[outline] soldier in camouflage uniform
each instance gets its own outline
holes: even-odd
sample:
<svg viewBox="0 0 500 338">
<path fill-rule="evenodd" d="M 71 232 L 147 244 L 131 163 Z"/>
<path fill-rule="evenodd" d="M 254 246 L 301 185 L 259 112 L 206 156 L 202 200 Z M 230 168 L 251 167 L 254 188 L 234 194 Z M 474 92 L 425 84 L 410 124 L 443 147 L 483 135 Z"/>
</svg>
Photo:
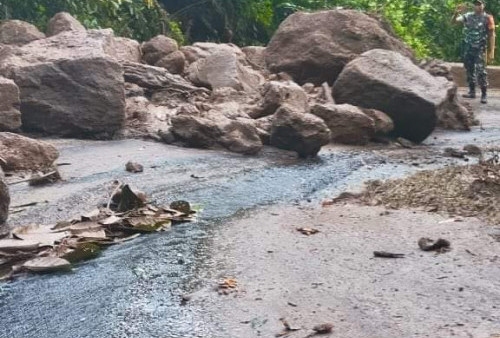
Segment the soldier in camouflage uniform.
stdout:
<svg viewBox="0 0 500 338">
<path fill-rule="evenodd" d="M 458 7 L 453 18 L 453 23 L 462 23 L 464 26 L 464 51 L 463 56 L 464 64 L 467 74 L 467 79 L 469 87 L 469 93 L 463 96 L 467 98 L 476 98 L 476 83 L 480 86 L 482 94 L 481 99 L 481 103 L 487 103 L 487 88 L 488 84 L 486 67 L 487 61 L 494 59 L 495 41 L 495 26 L 493 17 L 484 12 L 485 3 L 481 0 L 477 0 L 473 2 L 475 6 L 473 12 L 463 14 L 465 7 L 462 5 Z M 489 46 L 487 58 L 486 57 L 486 49 Z"/>
</svg>

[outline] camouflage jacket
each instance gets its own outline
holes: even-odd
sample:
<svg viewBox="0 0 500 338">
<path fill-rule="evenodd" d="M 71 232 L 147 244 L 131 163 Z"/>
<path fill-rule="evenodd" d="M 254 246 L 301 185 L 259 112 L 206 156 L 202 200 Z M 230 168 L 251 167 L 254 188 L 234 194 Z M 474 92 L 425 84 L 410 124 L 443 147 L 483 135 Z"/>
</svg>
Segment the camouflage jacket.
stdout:
<svg viewBox="0 0 500 338">
<path fill-rule="evenodd" d="M 464 25 L 464 42 L 466 47 L 471 48 L 485 49 L 487 44 L 488 36 L 489 31 L 495 28 L 494 24 L 493 17 L 485 13 L 480 15 L 476 15 L 473 11 L 462 16 L 460 21 L 462 21 Z"/>
</svg>

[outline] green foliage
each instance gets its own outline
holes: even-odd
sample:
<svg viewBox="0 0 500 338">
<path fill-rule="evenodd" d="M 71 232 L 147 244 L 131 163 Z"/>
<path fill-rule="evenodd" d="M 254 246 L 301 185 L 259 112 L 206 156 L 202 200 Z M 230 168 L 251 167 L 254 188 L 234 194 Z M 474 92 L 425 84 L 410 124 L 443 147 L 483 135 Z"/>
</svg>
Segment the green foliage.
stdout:
<svg viewBox="0 0 500 338">
<path fill-rule="evenodd" d="M 61 11 L 67 11 L 77 18 L 86 28 L 111 28 L 115 31 L 116 35 L 134 38 L 140 40 L 145 40 L 169 30 L 169 28 L 176 29 L 175 23 L 170 23 L 164 10 L 155 0 L 0 0 L 0 19 L 18 19 L 32 22 L 44 31 L 48 21 L 53 15 Z"/>
<path fill-rule="evenodd" d="M 374 13 L 385 18 L 392 26 L 395 33 L 411 46 L 419 57 L 436 57 L 454 61 L 460 59 L 461 28 L 451 24 L 451 18 L 456 7 L 463 0 L 0 0 L 0 18 L 15 18 L 33 22 L 43 30 L 51 16 L 62 10 L 70 12 L 89 28 L 113 28 L 118 35 L 144 40 L 161 33 L 166 33 L 181 43 L 199 41 L 233 42 L 241 45 L 266 44 L 280 23 L 289 15 L 300 10 L 310 11 L 337 7 L 352 8 Z M 500 20 L 500 1 L 488 1 L 487 11 L 493 14 L 497 22 Z M 496 54 L 498 63 L 500 63 L 500 42 Z"/>
</svg>

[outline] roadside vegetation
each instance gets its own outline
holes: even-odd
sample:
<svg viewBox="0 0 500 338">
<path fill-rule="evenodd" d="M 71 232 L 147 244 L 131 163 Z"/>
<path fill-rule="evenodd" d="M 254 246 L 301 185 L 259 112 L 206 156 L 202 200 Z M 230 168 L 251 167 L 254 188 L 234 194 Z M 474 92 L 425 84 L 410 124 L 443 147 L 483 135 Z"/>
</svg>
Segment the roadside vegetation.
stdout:
<svg viewBox="0 0 500 338">
<path fill-rule="evenodd" d="M 113 28 L 116 34 L 141 40 L 146 40 L 158 34 L 163 33 L 173 37 L 181 43 L 190 43 L 196 41 L 208 41 L 233 42 L 239 45 L 266 44 L 280 23 L 289 15 L 300 10 L 315 10 L 337 7 L 353 8 L 371 12 L 384 17 L 392 26 L 395 32 L 414 49 L 419 57 L 435 57 L 452 61 L 459 60 L 461 51 L 461 28 L 453 26 L 450 19 L 455 8 L 462 1 L 452 0 L 241 0 L 237 1 L 229 0 L 84 0 L 0 0 L 1 15 L 0 19 L 19 19 L 31 22 L 43 30 L 49 18 L 59 11 L 67 11 L 78 18 L 87 28 Z M 490 0 L 487 5 L 487 11 L 495 16 L 497 23 L 500 19 L 500 2 Z M 496 63 L 500 63 L 500 51 L 497 51 Z"/>
</svg>

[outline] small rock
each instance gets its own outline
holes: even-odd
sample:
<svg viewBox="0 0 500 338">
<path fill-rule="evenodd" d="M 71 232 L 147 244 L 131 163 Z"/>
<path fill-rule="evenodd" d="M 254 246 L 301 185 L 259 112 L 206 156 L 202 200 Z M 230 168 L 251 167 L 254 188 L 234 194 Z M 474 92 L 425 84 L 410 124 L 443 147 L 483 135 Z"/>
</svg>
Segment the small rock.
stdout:
<svg viewBox="0 0 500 338">
<path fill-rule="evenodd" d="M 419 239 L 418 244 L 419 248 L 424 251 L 438 251 L 442 252 L 449 251 L 451 246 L 451 245 L 450 241 L 441 238 L 436 241 L 433 240 L 429 238 L 423 238 Z"/>
<path fill-rule="evenodd" d="M 463 149 L 467 154 L 472 155 L 478 155 L 478 156 L 482 155 L 483 152 L 481 148 L 475 145 L 471 144 L 464 146 Z"/>
<path fill-rule="evenodd" d="M 170 209 L 171 209 L 187 214 L 191 213 L 191 207 L 189 202 L 181 200 L 177 201 L 175 201 L 170 204 Z"/>
<path fill-rule="evenodd" d="M 410 149 L 414 147 L 414 143 L 404 138 L 400 137 L 399 136 L 396 140 L 396 142 L 402 146 L 403 148 L 407 148 Z"/>
<path fill-rule="evenodd" d="M 320 324 L 313 327 L 313 330 L 318 334 L 324 334 L 331 333 L 333 329 L 334 325 L 330 323 L 323 323 L 325 324 Z"/>
<path fill-rule="evenodd" d="M 133 173 L 139 173 L 143 172 L 144 168 L 143 167 L 141 164 L 134 162 L 130 161 L 126 163 L 126 171 Z"/>
<path fill-rule="evenodd" d="M 445 148 L 444 153 L 445 156 L 450 157 L 457 158 L 461 158 L 461 159 L 465 158 L 466 152 L 464 151 L 460 151 L 456 149 L 452 148 Z"/>
</svg>

